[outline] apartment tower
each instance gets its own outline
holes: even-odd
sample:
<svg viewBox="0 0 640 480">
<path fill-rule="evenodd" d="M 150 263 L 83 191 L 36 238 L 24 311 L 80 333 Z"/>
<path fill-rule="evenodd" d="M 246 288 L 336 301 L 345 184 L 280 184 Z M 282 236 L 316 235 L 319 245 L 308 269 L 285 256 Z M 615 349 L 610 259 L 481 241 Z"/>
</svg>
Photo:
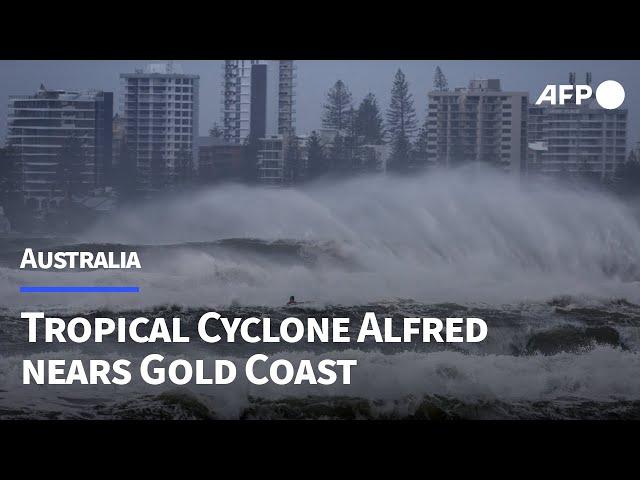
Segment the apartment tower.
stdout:
<svg viewBox="0 0 640 480">
<path fill-rule="evenodd" d="M 42 85 L 34 95 L 17 95 L 9 97 L 7 146 L 15 153 L 19 189 L 27 202 L 39 209 L 57 206 L 67 195 L 87 193 L 90 189 L 103 185 L 111 167 L 112 155 L 112 137 L 113 93 L 99 91 L 77 92 L 61 90 L 49 90 Z"/>
<path fill-rule="evenodd" d="M 165 64 L 150 64 L 144 70 L 139 69 L 132 73 L 121 74 L 122 92 L 122 108 L 125 134 L 127 145 L 136 164 L 139 191 L 159 190 L 176 182 L 189 170 L 197 167 L 197 145 L 199 110 L 199 75 L 183 74 L 181 66 L 171 63 Z"/>
<path fill-rule="evenodd" d="M 499 167 L 516 176 L 520 176 L 526 166 L 527 142 L 527 122 L 528 92 L 503 92 L 498 78 L 487 80 L 472 80 L 466 88 L 457 88 L 453 91 L 432 91 L 428 93 L 427 146 L 427 159 L 429 163 L 451 167 L 472 162 L 482 162 Z"/>
<path fill-rule="evenodd" d="M 616 168 L 626 161 L 628 110 L 623 108 L 608 110 L 599 106 L 593 96 L 577 105 L 574 98 L 563 105 L 529 105 L 529 131 L 528 138 L 530 145 L 527 169 L 529 174 L 548 176 L 582 176 L 603 180 L 610 178 L 614 175 Z M 591 75 L 587 73 L 585 83 L 591 84 Z M 575 85 L 575 74 L 571 73 L 570 82 Z M 542 149 L 536 150 L 534 145 L 541 145 Z"/>
</svg>

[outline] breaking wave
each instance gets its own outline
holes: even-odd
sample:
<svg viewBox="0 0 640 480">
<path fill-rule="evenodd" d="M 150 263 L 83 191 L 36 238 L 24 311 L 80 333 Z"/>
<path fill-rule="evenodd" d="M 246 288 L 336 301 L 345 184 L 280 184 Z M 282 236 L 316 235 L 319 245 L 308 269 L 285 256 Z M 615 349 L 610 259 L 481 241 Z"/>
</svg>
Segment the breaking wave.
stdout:
<svg viewBox="0 0 640 480">
<path fill-rule="evenodd" d="M 73 238 L 0 238 L 0 418 L 344 418 L 458 419 L 462 418 L 640 418 L 640 227 L 637 215 L 621 202 L 601 192 L 573 190 L 550 184 L 521 185 L 510 178 L 492 172 L 462 170 L 424 174 L 412 178 L 366 177 L 329 184 L 320 183 L 296 190 L 225 185 L 135 206 L 102 221 Z M 15 313 L 27 307 L 65 315 L 194 318 L 212 308 L 223 314 L 246 317 L 337 316 L 359 319 L 368 310 L 384 316 L 480 317 L 489 323 L 489 336 L 480 344 L 440 345 L 358 344 L 358 350 L 341 350 L 336 346 L 259 346 L 265 353 L 291 359 L 333 357 L 358 359 L 352 386 L 256 386 L 241 382 L 219 387 L 159 388 L 136 382 L 126 386 L 21 386 L 21 360 L 51 357 L 40 345 L 26 344 L 24 325 Z M 130 271 L 23 271 L 16 268 L 25 247 L 45 250 L 138 251 L 143 269 Z M 142 293 L 134 295 L 18 295 L 19 285 L 138 285 Z M 184 347 L 161 346 L 168 358 L 228 358 L 241 362 L 257 348 L 242 344 L 208 348 L 195 342 Z M 147 353 L 133 345 L 60 346 L 56 358 L 139 358 Z M 304 303 L 293 308 L 282 307 L 291 294 Z"/>
<path fill-rule="evenodd" d="M 123 386 L 77 386 L 73 388 L 50 385 L 37 387 L 12 384 L 14 378 L 20 378 L 18 357 L 1 358 L 0 418 L 58 418 L 193 419 L 320 418 L 356 419 L 379 418 L 433 419 L 584 418 L 640 418 L 640 383 L 631 381 L 640 369 L 639 354 L 602 346 L 578 355 L 565 353 L 519 357 L 496 355 L 478 356 L 449 351 L 427 353 L 405 352 L 388 355 L 378 352 L 348 351 L 339 353 L 358 360 L 351 384 L 326 386 L 300 385 L 277 386 L 272 384 L 257 386 L 239 380 L 227 386 L 153 387 L 140 383 Z M 283 352 L 279 355 L 292 360 L 308 358 L 313 361 L 321 358 L 310 352 Z M 67 352 L 57 358 L 89 358 L 76 352 Z M 243 359 L 230 357 L 241 366 Z"/>
<path fill-rule="evenodd" d="M 573 190 L 548 184 L 522 186 L 512 179 L 493 172 L 461 171 L 425 174 L 414 178 L 367 177 L 330 184 L 316 184 L 301 190 L 273 189 L 235 185 L 221 186 L 130 208 L 80 234 L 73 248 L 140 250 L 142 271 L 48 272 L 14 271 L 19 248 L 12 243 L 13 252 L 0 259 L 0 299 L 10 304 L 18 283 L 41 281 L 99 284 L 116 282 L 141 285 L 142 293 L 134 297 L 119 297 L 122 306 L 143 307 L 167 302 L 191 306 L 240 304 L 280 305 L 290 295 L 313 302 L 350 304 L 406 298 L 422 301 L 491 302 L 546 299 L 564 294 L 640 300 L 637 287 L 640 276 L 640 223 L 625 205 L 602 192 Z M 76 307 L 115 307 L 108 298 L 85 295 Z M 56 298 L 40 296 L 48 304 Z"/>
</svg>

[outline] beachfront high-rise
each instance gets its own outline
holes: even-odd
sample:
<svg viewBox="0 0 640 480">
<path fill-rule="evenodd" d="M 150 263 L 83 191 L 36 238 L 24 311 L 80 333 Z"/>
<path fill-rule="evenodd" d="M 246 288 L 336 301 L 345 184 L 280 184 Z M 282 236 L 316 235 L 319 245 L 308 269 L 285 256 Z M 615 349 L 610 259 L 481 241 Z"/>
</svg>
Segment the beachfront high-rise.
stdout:
<svg viewBox="0 0 640 480">
<path fill-rule="evenodd" d="M 199 75 L 183 74 L 181 65 L 170 63 L 164 64 L 150 64 L 144 70 L 139 69 L 132 73 L 121 74 L 122 91 L 121 102 L 126 142 L 136 164 L 138 189 L 142 191 L 160 190 L 163 186 L 174 184 L 186 170 L 197 167 L 197 145 L 199 110 Z"/>
<path fill-rule="evenodd" d="M 593 97 L 577 105 L 574 100 L 561 105 L 529 105 L 529 132 L 528 139 L 531 145 L 527 166 L 528 174 L 559 177 L 570 176 L 585 176 L 600 180 L 611 179 L 614 175 L 616 168 L 626 160 L 628 110 L 623 108 L 608 110 L 599 106 Z M 542 145 L 543 149 L 535 150 L 534 145 Z M 587 83 L 590 83 L 590 75 L 587 73 Z M 571 76 L 571 81 L 575 84 L 575 76 Z"/>
<path fill-rule="evenodd" d="M 472 80 L 467 88 L 457 88 L 452 91 L 432 91 L 428 93 L 427 154 L 427 161 L 432 164 L 451 166 L 472 162 L 484 162 L 500 167 L 516 176 L 523 172 L 527 153 L 527 121 L 528 93 L 502 91 L 498 78 L 487 80 Z"/>
<path fill-rule="evenodd" d="M 72 194 L 82 194 L 95 187 L 102 185 L 111 166 L 112 148 L 113 93 L 98 91 L 79 92 L 60 90 L 49 90 L 42 84 L 40 89 L 33 95 L 14 95 L 9 97 L 9 103 L 7 144 L 15 155 L 19 190 L 29 204 L 38 209 L 57 207 L 62 199 Z"/>
</svg>

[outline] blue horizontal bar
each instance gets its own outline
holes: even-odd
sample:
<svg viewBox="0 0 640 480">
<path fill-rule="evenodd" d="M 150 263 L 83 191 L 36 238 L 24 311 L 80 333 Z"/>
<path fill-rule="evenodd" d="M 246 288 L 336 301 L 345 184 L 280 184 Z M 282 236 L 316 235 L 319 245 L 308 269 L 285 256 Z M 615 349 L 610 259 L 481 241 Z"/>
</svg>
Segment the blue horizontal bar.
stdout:
<svg viewBox="0 0 640 480">
<path fill-rule="evenodd" d="M 139 293 L 140 289 L 136 286 L 22 286 L 20 289 L 20 293 Z"/>
</svg>

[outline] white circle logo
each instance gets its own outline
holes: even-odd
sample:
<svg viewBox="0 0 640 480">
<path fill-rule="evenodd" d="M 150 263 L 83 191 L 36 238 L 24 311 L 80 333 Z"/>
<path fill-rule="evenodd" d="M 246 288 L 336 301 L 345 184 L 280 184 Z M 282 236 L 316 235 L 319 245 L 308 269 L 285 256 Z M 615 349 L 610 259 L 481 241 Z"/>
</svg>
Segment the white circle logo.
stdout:
<svg viewBox="0 0 640 480">
<path fill-rule="evenodd" d="M 615 109 L 622 105 L 625 98 L 625 92 L 623 86 L 618 82 L 614 80 L 608 80 L 601 83 L 596 90 L 596 100 L 601 107 L 607 109 Z"/>
</svg>

